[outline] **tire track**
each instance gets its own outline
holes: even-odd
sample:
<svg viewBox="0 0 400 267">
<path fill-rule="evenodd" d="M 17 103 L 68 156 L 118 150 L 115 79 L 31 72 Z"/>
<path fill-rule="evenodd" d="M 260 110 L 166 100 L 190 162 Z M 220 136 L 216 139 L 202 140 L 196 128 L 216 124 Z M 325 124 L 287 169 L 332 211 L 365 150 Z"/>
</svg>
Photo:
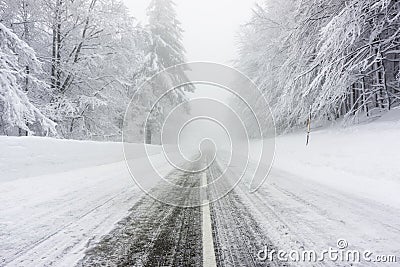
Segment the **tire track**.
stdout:
<svg viewBox="0 0 400 267">
<path fill-rule="evenodd" d="M 202 259 L 201 228 L 201 213 L 200 208 L 185 208 L 167 205 L 148 196 L 144 196 L 131 210 L 130 215 L 123 220 L 93 248 L 87 251 L 85 258 L 77 266 L 192 266 L 201 266 Z M 173 183 L 181 186 L 187 190 L 180 189 L 179 192 L 172 192 L 162 188 L 155 188 L 150 195 L 157 195 L 165 197 L 178 197 L 182 205 L 194 202 L 201 195 L 193 193 L 193 187 L 200 186 L 199 174 L 191 174 L 174 171 L 167 178 Z"/>
<path fill-rule="evenodd" d="M 268 244 L 271 249 L 275 247 L 267 236 L 263 232 L 263 231 L 242 201 L 238 194 L 234 190 L 218 201 L 211 204 L 211 211 L 213 224 L 214 242 L 216 245 L 217 266 L 266 266 L 286 266 L 286 265 L 276 261 L 261 262 L 257 257 L 258 252 L 263 244 Z M 210 168 L 209 179 L 213 179 L 221 174 L 220 168 L 215 164 Z M 215 184 L 210 190 L 210 194 L 217 194 L 221 189 Z M 217 184 L 222 187 L 231 186 L 227 179 L 223 178 L 224 183 Z"/>
<path fill-rule="evenodd" d="M 122 195 L 126 195 L 129 190 L 130 189 L 126 189 L 121 192 L 112 196 L 102 203 L 88 210 L 79 216 L 74 218 L 74 221 L 67 223 L 60 227 L 56 230 L 49 234 L 28 245 L 24 247 L 20 250 L 15 253 L 9 258 L 4 262 L 4 265 L 10 265 L 17 261 L 20 258 L 34 250 L 37 247 L 49 240 L 53 237 L 62 232 L 70 227 L 75 225 L 81 220 L 95 212 L 99 209 L 105 206 L 110 203 L 114 200 Z M 136 197 L 132 196 L 125 201 L 129 201 Z M 56 244 L 52 244 L 53 246 Z"/>
</svg>

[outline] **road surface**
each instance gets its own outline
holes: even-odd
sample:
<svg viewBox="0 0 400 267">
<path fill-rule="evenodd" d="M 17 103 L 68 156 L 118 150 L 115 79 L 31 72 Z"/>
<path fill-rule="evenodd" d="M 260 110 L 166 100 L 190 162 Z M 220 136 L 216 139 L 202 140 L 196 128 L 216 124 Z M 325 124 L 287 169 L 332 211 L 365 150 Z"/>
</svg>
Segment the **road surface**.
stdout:
<svg viewBox="0 0 400 267">
<path fill-rule="evenodd" d="M 239 183 L 236 187 L 232 187 L 232 182 L 228 179 L 209 187 L 206 198 L 213 199 L 227 188 L 233 188 L 229 194 L 213 203 L 193 208 L 182 208 L 198 201 L 204 197 L 192 190 L 210 182 L 222 173 L 219 164 L 214 164 L 203 173 L 184 173 L 176 170 L 169 173 L 166 177 L 170 181 L 187 189 L 176 192 L 160 187 L 155 187 L 150 195 L 139 194 L 137 187 L 134 192 L 128 187 L 122 190 L 116 187 L 101 203 L 85 201 L 92 195 L 79 193 L 80 198 L 74 200 L 73 195 L 68 195 L 69 202 L 60 202 L 54 199 L 54 207 L 45 202 L 48 209 L 48 226 L 53 220 L 55 226 L 53 232 L 45 229 L 41 232 L 42 224 L 29 223 L 29 217 L 19 226 L 15 225 L 15 232 L 22 227 L 29 229 L 35 241 L 20 247 L 7 246 L 0 266 L 202 266 L 397 266 L 390 263 L 363 262 L 358 264 L 326 260 L 322 262 L 290 262 L 280 261 L 276 258 L 264 260 L 258 258 L 260 250 L 264 248 L 287 251 L 294 250 L 301 251 L 313 249 L 319 252 L 330 247 L 336 247 L 337 239 L 344 238 L 349 242 L 349 248 L 362 251 L 367 249 L 379 255 L 400 255 L 400 220 L 400 213 L 398 209 L 362 198 L 347 194 L 278 169 L 273 169 L 267 183 L 254 194 L 249 194 L 245 183 Z M 61 217 L 63 210 L 71 210 L 75 201 L 87 203 L 87 210 L 76 216 L 71 213 L 71 218 Z M 173 206 L 161 203 L 151 196 L 162 198 L 178 198 L 180 206 Z M 113 170 L 106 166 L 97 172 L 108 177 L 122 167 L 116 164 Z M 114 224 L 118 211 L 130 210 L 118 223 Z M 16 237 L 2 235 L 3 246 L 13 241 Z M 84 188 L 87 193 L 96 184 L 89 184 Z M 59 222 L 55 219 L 59 217 L 64 219 Z M 111 188 L 112 183 L 106 185 Z"/>
<path fill-rule="evenodd" d="M 78 266 L 267 266 L 256 257 L 261 245 L 267 242 L 272 248 L 273 245 L 239 197 L 234 191 L 219 200 L 204 207 L 181 208 L 193 202 L 193 198 L 201 198 L 201 193 L 193 194 L 193 190 L 189 189 L 185 192 L 180 191 L 180 202 L 178 207 L 164 204 L 148 196 L 141 199 L 131 210 L 130 215 L 118 223 L 117 227 L 106 236 L 94 247 L 87 251 L 85 258 L 80 262 Z M 205 173 L 184 173 L 180 171 L 174 171 L 167 178 L 173 182 L 186 188 L 193 188 L 201 186 L 204 178 L 210 182 L 222 172 L 217 164 L 213 164 Z M 176 197 L 177 192 L 163 191 L 163 188 L 155 188 L 150 195 L 157 196 Z M 207 193 L 211 196 L 218 193 L 219 189 L 214 184 Z M 278 262 L 269 262 L 269 266 L 286 266 Z M 205 235 L 207 228 L 211 229 L 209 240 Z M 210 220 L 205 219 L 205 213 L 209 213 Z M 231 186 L 227 180 L 227 185 L 221 184 L 217 186 Z M 208 248 L 209 256 L 203 252 Z"/>
</svg>

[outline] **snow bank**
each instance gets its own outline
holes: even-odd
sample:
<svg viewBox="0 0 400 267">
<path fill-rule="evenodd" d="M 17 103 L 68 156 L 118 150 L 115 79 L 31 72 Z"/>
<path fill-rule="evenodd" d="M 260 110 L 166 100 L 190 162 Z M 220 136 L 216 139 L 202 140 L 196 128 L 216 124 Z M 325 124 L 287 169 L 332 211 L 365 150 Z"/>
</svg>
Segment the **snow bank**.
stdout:
<svg viewBox="0 0 400 267">
<path fill-rule="evenodd" d="M 92 166 L 96 166 L 123 161 L 124 159 L 122 143 L 77 141 L 53 139 L 51 138 L 29 137 L 10 137 L 0 136 L 0 182 L 17 179 L 33 177 L 46 174 L 63 172 Z M 155 154 L 160 153 L 160 148 L 156 146 L 149 146 L 148 153 Z M 136 144 L 131 144 L 133 150 L 135 148 Z"/>
<path fill-rule="evenodd" d="M 308 147 L 305 146 L 306 138 L 306 133 L 296 133 L 278 137 L 277 141 L 275 160 L 273 168 L 280 169 L 317 182 L 350 194 L 354 194 L 387 204 L 400 207 L 400 199 L 397 194 L 400 190 L 400 166 L 399 162 L 400 140 L 400 110 L 394 110 L 373 123 L 345 128 L 334 127 L 315 130 L 311 133 L 310 143 Z"/>
<path fill-rule="evenodd" d="M 52 265 L 71 266 L 83 256 L 86 249 L 111 230 L 115 224 L 128 214 L 129 209 L 145 195 L 134 183 L 124 160 L 122 144 L 93 142 L 70 141 L 45 138 L 32 138 L 0 137 L 0 204 L 0 241 L 0 266 L 47 266 Z M 150 145 L 147 150 L 151 155 L 152 162 L 161 175 L 165 175 L 172 169 L 162 155 L 160 147 Z M 134 151 L 142 145 L 130 144 L 130 160 L 134 161 L 137 168 L 135 173 L 146 177 L 148 171 L 145 167 L 146 158 L 137 158 Z"/>
</svg>

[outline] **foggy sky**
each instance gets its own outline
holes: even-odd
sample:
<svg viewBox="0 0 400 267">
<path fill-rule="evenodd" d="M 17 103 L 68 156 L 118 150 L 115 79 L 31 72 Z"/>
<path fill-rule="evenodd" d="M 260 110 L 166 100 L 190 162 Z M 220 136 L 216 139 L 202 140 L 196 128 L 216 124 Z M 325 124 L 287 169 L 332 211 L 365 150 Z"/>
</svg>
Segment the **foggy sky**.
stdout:
<svg viewBox="0 0 400 267">
<path fill-rule="evenodd" d="M 187 53 L 188 61 L 205 61 L 226 64 L 232 67 L 232 60 L 236 58 L 236 40 L 237 32 L 240 26 L 248 21 L 251 15 L 251 10 L 257 0 L 175 0 L 179 20 L 180 20 L 185 31 L 184 38 L 184 42 Z M 146 22 L 146 8 L 151 0 L 124 0 L 130 9 L 133 15 L 145 24 Z"/>
</svg>

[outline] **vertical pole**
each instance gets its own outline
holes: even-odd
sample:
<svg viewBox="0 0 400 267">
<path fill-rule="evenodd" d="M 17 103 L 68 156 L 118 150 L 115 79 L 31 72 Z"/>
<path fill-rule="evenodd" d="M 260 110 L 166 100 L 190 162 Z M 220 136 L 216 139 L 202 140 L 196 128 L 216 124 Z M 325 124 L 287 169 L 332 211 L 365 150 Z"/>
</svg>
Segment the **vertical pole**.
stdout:
<svg viewBox="0 0 400 267">
<path fill-rule="evenodd" d="M 312 111 L 312 106 L 310 106 L 310 112 L 307 124 L 307 137 L 306 146 L 310 145 L 309 144 L 310 137 L 311 127 Z"/>
</svg>

